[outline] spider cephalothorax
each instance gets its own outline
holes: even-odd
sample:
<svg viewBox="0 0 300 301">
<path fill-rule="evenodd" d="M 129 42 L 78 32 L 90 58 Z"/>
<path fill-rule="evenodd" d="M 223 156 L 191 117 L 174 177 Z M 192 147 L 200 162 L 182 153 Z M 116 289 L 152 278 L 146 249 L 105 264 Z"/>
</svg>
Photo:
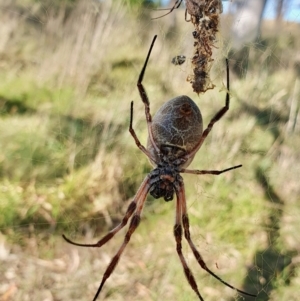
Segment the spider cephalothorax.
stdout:
<svg viewBox="0 0 300 301">
<path fill-rule="evenodd" d="M 207 174 L 219 175 L 227 171 L 242 167 L 239 165 L 222 170 L 191 170 L 185 169 L 191 162 L 215 123 L 222 118 L 229 108 L 229 70 L 227 61 L 227 92 L 224 107 L 220 109 L 210 121 L 206 129 L 202 132 L 202 119 L 200 111 L 196 104 L 187 96 L 177 97 L 165 103 L 158 111 L 152 120 L 150 112 L 150 103 L 144 87 L 142 83 L 147 64 L 156 38 L 155 36 L 150 47 L 146 60 L 139 77 L 137 84 L 141 98 L 145 106 L 145 112 L 149 136 L 147 149 L 141 144 L 132 126 L 133 118 L 133 101 L 131 105 L 131 116 L 129 130 L 138 148 L 147 155 L 154 168 L 145 178 L 128 208 L 121 222 L 95 244 L 78 244 L 63 236 L 66 241 L 77 246 L 90 247 L 101 247 L 126 225 L 130 218 L 130 223 L 122 244 L 103 274 L 102 280 L 93 300 L 95 301 L 100 293 L 106 281 L 114 270 L 133 233 L 140 223 L 142 211 L 148 192 L 155 198 L 163 197 L 167 201 L 171 201 L 176 194 L 176 208 L 175 223 L 173 231 L 176 243 L 176 249 L 188 282 L 200 300 L 204 301 L 198 289 L 196 281 L 182 253 L 182 239 L 183 233 L 199 265 L 211 275 L 224 284 L 242 294 L 255 297 L 255 295 L 239 290 L 223 280 L 209 269 L 191 239 L 183 178 L 179 173 L 189 173 L 198 175 Z"/>
<path fill-rule="evenodd" d="M 182 181 L 182 177 L 180 176 L 179 171 L 177 167 L 169 164 L 159 164 L 159 166 L 150 172 L 150 182 L 151 188 L 150 186 L 149 192 L 153 197 L 157 199 L 163 197 L 165 201 L 169 201 L 173 200 L 175 190 L 175 186 L 178 185 L 178 181 Z"/>
</svg>

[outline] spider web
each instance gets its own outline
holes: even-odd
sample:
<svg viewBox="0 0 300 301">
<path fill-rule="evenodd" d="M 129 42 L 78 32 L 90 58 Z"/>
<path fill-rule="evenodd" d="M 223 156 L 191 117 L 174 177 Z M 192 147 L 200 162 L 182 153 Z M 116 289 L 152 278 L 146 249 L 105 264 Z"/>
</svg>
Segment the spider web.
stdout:
<svg viewBox="0 0 300 301">
<path fill-rule="evenodd" d="M 229 41 L 234 15 L 223 15 L 211 76 L 216 88 L 198 97 L 192 90 L 186 79 L 191 70 L 190 58 L 193 51 L 192 25 L 184 21 L 184 9 L 180 9 L 161 19 L 151 21 L 159 12 L 143 8 L 134 1 L 50 1 L 0 1 L 0 64 L 1 144 L 0 167 L 0 300 L 92 300 L 107 265 L 121 243 L 126 230 L 122 231 L 101 249 L 86 249 L 68 245 L 61 237 L 62 232 L 75 241 L 94 242 L 119 222 L 144 177 L 151 169 L 147 159 L 136 147 L 128 132 L 130 100 L 134 100 L 134 126 L 141 141 L 146 145 L 147 133 L 143 107 L 136 88 L 137 78 L 154 34 L 158 35 L 144 80 L 153 113 L 168 99 L 185 93 L 200 106 L 205 125 L 225 103 L 225 56 L 230 58 L 231 109 L 215 126 L 190 167 L 197 169 L 222 169 L 242 163 L 242 168 L 217 177 L 184 175 L 193 241 L 210 269 L 232 285 L 258 295 L 257 300 L 297 300 L 299 283 L 299 203 L 299 94 L 299 25 L 283 20 L 280 24 L 267 19 L 262 22 L 261 35 L 257 40 L 243 43 L 241 49 L 235 49 Z M 140 224 L 115 271 L 105 285 L 98 300 L 198 300 L 186 281 L 177 255 L 172 231 L 175 203 L 149 198 Z M 183 252 L 195 276 L 199 289 L 205 300 L 254 300 L 237 294 L 213 278 L 198 266 L 188 245 L 183 241 Z M 184 55 L 188 58 L 183 65 L 175 66 L 170 63 L 176 55 Z"/>
</svg>

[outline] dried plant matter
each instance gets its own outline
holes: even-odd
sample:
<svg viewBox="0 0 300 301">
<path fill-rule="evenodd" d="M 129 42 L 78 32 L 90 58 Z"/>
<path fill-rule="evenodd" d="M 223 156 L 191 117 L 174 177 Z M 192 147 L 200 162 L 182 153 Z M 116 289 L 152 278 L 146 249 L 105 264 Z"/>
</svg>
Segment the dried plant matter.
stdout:
<svg viewBox="0 0 300 301">
<path fill-rule="evenodd" d="M 212 55 L 212 48 L 215 47 L 216 35 L 218 31 L 219 21 L 219 14 L 222 13 L 222 2 L 219 0 L 186 0 L 186 17 L 188 12 L 190 16 L 190 20 L 185 20 L 192 22 L 196 31 L 193 31 L 194 43 L 194 53 L 192 59 L 193 71 L 193 75 L 189 75 L 187 79 L 192 85 L 194 92 L 198 93 L 205 92 L 210 89 L 213 89 L 215 85 L 211 81 L 209 74 L 213 62 Z"/>
<path fill-rule="evenodd" d="M 191 22 L 194 26 L 195 30 L 193 31 L 194 43 L 194 51 L 192 59 L 193 74 L 188 76 L 187 80 L 192 84 L 193 91 L 197 93 L 203 93 L 210 89 L 214 89 L 215 85 L 211 81 L 209 74 L 213 62 L 212 55 L 212 48 L 215 47 L 216 35 L 218 31 L 219 21 L 219 16 L 222 12 L 222 4 L 221 0 L 186 0 L 186 9 L 185 18 L 187 22 Z M 167 15 L 179 7 L 183 0 L 177 0 L 169 12 L 160 17 Z M 186 18 L 189 13 L 190 19 Z"/>
</svg>

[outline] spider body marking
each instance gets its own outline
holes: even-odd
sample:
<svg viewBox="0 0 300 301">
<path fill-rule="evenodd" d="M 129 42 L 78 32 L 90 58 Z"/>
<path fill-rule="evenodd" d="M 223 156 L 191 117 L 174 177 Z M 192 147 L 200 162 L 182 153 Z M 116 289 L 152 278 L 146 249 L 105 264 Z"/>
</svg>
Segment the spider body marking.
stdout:
<svg viewBox="0 0 300 301">
<path fill-rule="evenodd" d="M 183 95 L 172 99 L 163 104 L 152 119 L 151 129 L 156 147 L 154 146 L 152 141 L 148 138 L 147 148 L 151 154 L 156 160 L 156 162 L 164 161 L 172 163 L 177 160 L 182 159 L 179 167 L 187 167 L 191 162 L 193 158 L 186 157 L 186 155 L 195 149 L 202 136 L 203 128 L 202 115 L 197 105 L 187 96 Z M 154 166 L 155 162 L 151 162 Z"/>
<path fill-rule="evenodd" d="M 171 201 L 176 194 L 176 211 L 173 232 L 176 243 L 176 250 L 183 268 L 187 281 L 198 297 L 200 301 L 205 301 L 200 293 L 194 276 L 188 265 L 182 252 L 182 237 L 184 236 L 194 255 L 200 267 L 220 282 L 241 294 L 255 297 L 257 296 L 238 289 L 222 279 L 208 268 L 201 255 L 191 239 L 189 221 L 186 202 L 184 182 L 180 173 L 187 173 L 199 175 L 206 174 L 217 175 L 241 167 L 241 165 L 234 166 L 223 170 L 192 170 L 186 169 L 191 162 L 215 123 L 220 120 L 228 110 L 230 101 L 229 90 L 229 69 L 227 59 L 227 92 L 224 106 L 213 117 L 204 131 L 202 131 L 202 119 L 200 111 L 196 104 L 186 96 L 179 96 L 165 103 L 158 111 L 153 120 L 150 111 L 150 103 L 144 87 L 142 83 L 150 55 L 157 36 L 154 36 L 151 46 L 137 82 L 137 86 L 144 105 L 149 137 L 146 148 L 141 144 L 133 128 L 133 101 L 131 105 L 129 131 L 139 149 L 147 155 L 154 168 L 144 179 L 120 223 L 97 242 L 90 244 L 75 243 L 64 235 L 62 237 L 70 244 L 83 247 L 95 247 L 99 248 L 105 244 L 129 222 L 129 225 L 122 244 L 111 260 L 105 271 L 93 301 L 97 299 L 105 283 L 113 272 L 132 235 L 140 223 L 142 210 L 144 206 L 146 198 L 149 192 L 154 198 L 164 197 L 165 201 Z"/>
</svg>

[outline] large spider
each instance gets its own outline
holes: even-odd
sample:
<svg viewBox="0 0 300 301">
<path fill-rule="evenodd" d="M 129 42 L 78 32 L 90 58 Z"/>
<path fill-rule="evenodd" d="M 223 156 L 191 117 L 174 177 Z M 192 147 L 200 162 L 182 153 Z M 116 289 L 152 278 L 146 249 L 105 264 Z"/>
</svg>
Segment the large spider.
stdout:
<svg viewBox="0 0 300 301">
<path fill-rule="evenodd" d="M 223 280 L 209 269 L 191 239 L 189 227 L 189 220 L 187 210 L 184 183 L 180 173 L 200 174 L 210 174 L 217 175 L 243 166 L 239 165 L 222 170 L 190 170 L 186 168 L 191 162 L 215 123 L 228 111 L 230 102 L 229 87 L 229 71 L 227 59 L 227 93 L 224 107 L 215 114 L 206 129 L 202 132 L 202 117 L 199 108 L 188 96 L 181 96 L 171 99 L 163 105 L 152 119 L 150 112 L 150 105 L 148 97 L 142 82 L 150 55 L 157 36 L 154 37 L 145 62 L 138 79 L 137 86 L 142 100 L 145 106 L 145 112 L 149 133 L 147 149 L 140 142 L 132 126 L 133 116 L 133 101 L 131 105 L 129 131 L 133 137 L 138 148 L 148 156 L 154 168 L 144 179 L 133 200 L 129 205 L 125 215 L 119 225 L 113 229 L 95 244 L 82 244 L 73 242 L 63 234 L 63 238 L 69 243 L 77 246 L 88 247 L 101 247 L 106 243 L 121 229 L 125 226 L 131 217 L 130 224 L 122 244 L 106 269 L 99 287 L 94 297 L 93 301 L 97 299 L 106 281 L 114 270 L 133 233 L 139 225 L 142 211 L 148 192 L 155 198 L 163 197 L 165 201 L 171 201 L 176 193 L 176 215 L 174 229 L 174 234 L 176 242 L 176 249 L 185 273 L 188 282 L 199 298 L 204 301 L 199 291 L 194 277 L 182 253 L 182 226 L 184 230 L 184 235 L 197 261 L 202 268 L 222 283 L 242 294 L 255 297 L 256 295 L 245 292 L 236 288 Z"/>
</svg>

